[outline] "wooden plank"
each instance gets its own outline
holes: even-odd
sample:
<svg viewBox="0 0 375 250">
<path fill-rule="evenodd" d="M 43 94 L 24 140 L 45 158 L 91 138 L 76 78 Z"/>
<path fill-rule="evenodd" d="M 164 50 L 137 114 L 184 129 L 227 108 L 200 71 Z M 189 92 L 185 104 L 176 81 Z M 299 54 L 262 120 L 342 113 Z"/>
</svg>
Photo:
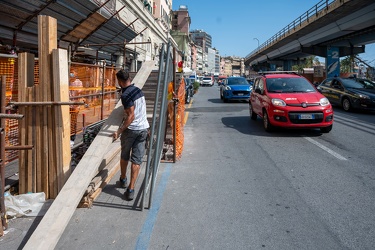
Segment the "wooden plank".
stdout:
<svg viewBox="0 0 375 250">
<path fill-rule="evenodd" d="M 54 249 L 64 230 L 73 215 L 75 210 L 92 179 L 98 171 L 98 167 L 102 161 L 107 148 L 112 144 L 113 140 L 112 135 L 118 128 L 123 118 L 123 108 L 120 100 L 115 108 L 105 122 L 101 130 L 95 138 L 75 169 L 48 210 L 35 230 L 25 245 L 24 250 L 47 249 Z M 150 74 L 152 70 L 150 63 L 145 63 L 140 70 L 134 79 L 138 79 L 135 86 L 142 88 L 148 77 L 136 77 L 139 75 Z"/>
<path fill-rule="evenodd" d="M 52 17 L 42 15 L 38 15 L 38 42 L 39 74 L 40 84 L 39 101 L 53 101 L 52 84 L 52 69 L 51 65 L 52 61 L 52 50 L 57 48 L 57 20 Z M 53 129 L 54 125 L 54 118 L 51 106 L 42 106 L 42 116 L 41 145 L 38 145 L 41 149 L 40 153 L 43 160 L 40 164 L 42 169 L 42 187 L 47 199 L 56 197 L 57 193 L 56 172 L 56 154 Z"/>
<path fill-rule="evenodd" d="M 42 123 L 43 111 L 42 107 L 38 106 L 37 105 L 34 109 L 33 114 L 33 119 L 35 122 L 35 144 L 34 148 L 35 154 L 35 161 L 36 177 L 35 175 L 36 181 L 36 192 L 45 192 L 44 189 L 42 181 L 42 162 L 43 160 L 41 151 L 42 147 L 41 148 L 42 140 Z M 39 96 L 40 88 L 39 84 L 34 86 L 34 100 L 32 101 L 39 101 Z"/>
<path fill-rule="evenodd" d="M 34 149 L 27 151 L 27 160 L 28 182 L 28 188 L 31 192 L 35 193 L 36 191 L 36 181 L 37 183 L 36 174 L 35 153 Z M 27 145 L 35 145 L 35 134 L 33 118 L 34 116 L 34 107 L 31 106 L 27 108 L 26 116 L 27 114 L 26 120 L 27 118 Z M 33 87 L 28 87 L 27 91 L 28 95 L 28 101 L 32 101 L 35 100 L 35 88 Z"/>
<path fill-rule="evenodd" d="M 22 102 L 25 101 L 25 92 L 27 84 L 26 85 L 27 66 L 26 53 L 20 53 L 18 59 L 18 101 Z M 26 177 L 25 179 L 26 171 L 26 165 L 25 167 L 26 159 L 26 151 L 20 150 L 18 155 L 19 161 L 19 193 L 24 194 L 26 189 L 25 185 Z M 19 132 L 18 139 L 20 145 L 23 145 L 26 139 L 26 129 L 25 131 L 26 123 L 26 119 L 22 119 L 17 122 L 19 122 Z M 25 114 L 25 107 L 19 107 L 19 114 Z"/>
<path fill-rule="evenodd" d="M 63 185 L 68 178 L 70 174 L 71 149 L 70 142 L 70 109 L 68 105 L 57 106 L 54 106 L 55 112 L 55 121 L 56 149 L 58 191 L 60 191 Z M 57 49 L 52 52 L 53 70 L 53 83 L 54 101 L 59 102 L 69 102 L 69 88 L 68 55 L 67 51 L 62 49 Z"/>
<path fill-rule="evenodd" d="M 29 101 L 29 90 L 28 86 L 33 86 L 34 82 L 34 55 L 29 53 L 20 53 L 18 56 L 18 101 L 22 102 L 25 101 Z M 30 167 L 29 156 L 31 155 L 31 151 L 21 150 L 19 152 L 19 193 L 23 194 L 28 192 L 32 192 L 32 178 L 29 179 L 29 165 Z M 28 129 L 30 125 L 29 113 L 30 107 L 21 106 L 19 109 L 19 113 L 24 115 L 24 119 L 19 120 L 19 145 L 29 145 L 28 140 L 30 131 Z"/>
<path fill-rule="evenodd" d="M 151 60 L 152 61 L 147 61 L 143 63 L 141 68 L 142 72 L 142 74 L 141 74 L 138 72 L 132 81 L 135 85 L 136 86 L 142 89 L 144 84 L 147 80 L 152 70 L 155 69 L 155 61 Z"/>
</svg>

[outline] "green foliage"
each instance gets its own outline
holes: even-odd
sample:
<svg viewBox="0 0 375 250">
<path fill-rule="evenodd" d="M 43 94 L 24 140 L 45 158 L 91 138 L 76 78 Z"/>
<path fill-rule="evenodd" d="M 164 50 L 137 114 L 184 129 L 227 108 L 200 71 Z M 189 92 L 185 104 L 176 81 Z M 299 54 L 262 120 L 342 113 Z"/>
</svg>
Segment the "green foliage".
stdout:
<svg viewBox="0 0 375 250">
<path fill-rule="evenodd" d="M 320 65 L 319 58 L 318 58 L 314 56 L 309 56 L 311 57 L 307 57 L 306 60 L 301 61 L 300 64 L 296 65 L 293 65 L 292 68 L 293 71 L 303 72 L 303 68 L 311 68 L 315 66 L 313 65 Z"/>
<path fill-rule="evenodd" d="M 298 65 L 293 65 L 292 68 L 293 71 L 303 72 L 304 65 L 300 65 L 302 64 Z"/>
<path fill-rule="evenodd" d="M 198 90 L 200 86 L 199 82 L 195 81 L 193 84 L 193 87 L 196 92 Z"/>
<path fill-rule="evenodd" d="M 344 73 L 346 73 L 353 72 L 354 62 L 354 56 L 346 56 L 344 59 L 340 60 L 340 71 Z"/>
</svg>

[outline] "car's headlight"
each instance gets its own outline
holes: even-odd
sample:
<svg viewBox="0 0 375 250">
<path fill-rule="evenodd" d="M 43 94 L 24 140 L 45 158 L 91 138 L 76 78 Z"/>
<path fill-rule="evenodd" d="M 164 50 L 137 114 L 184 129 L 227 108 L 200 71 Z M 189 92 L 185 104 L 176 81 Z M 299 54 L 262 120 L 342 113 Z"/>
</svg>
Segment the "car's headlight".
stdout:
<svg viewBox="0 0 375 250">
<path fill-rule="evenodd" d="M 226 86 L 225 89 L 226 90 L 231 90 L 230 86 Z"/>
<path fill-rule="evenodd" d="M 279 99 L 272 99 L 272 104 L 275 106 L 286 106 L 286 104 L 283 100 Z"/>
<path fill-rule="evenodd" d="M 320 105 L 322 106 L 326 106 L 330 105 L 330 103 L 328 99 L 326 98 L 321 98 L 320 101 Z"/>
<path fill-rule="evenodd" d="M 356 97 L 360 99 L 370 99 L 370 97 L 366 95 L 362 94 L 355 94 Z"/>
</svg>

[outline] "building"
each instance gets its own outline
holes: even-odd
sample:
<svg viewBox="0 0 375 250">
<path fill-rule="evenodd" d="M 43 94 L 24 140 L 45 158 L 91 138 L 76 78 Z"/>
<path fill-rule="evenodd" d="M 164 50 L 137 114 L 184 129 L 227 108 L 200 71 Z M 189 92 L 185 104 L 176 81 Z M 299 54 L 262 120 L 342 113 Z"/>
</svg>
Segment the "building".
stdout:
<svg viewBox="0 0 375 250">
<path fill-rule="evenodd" d="M 181 60 L 184 61 L 184 67 L 191 67 L 192 62 L 189 31 L 190 27 L 191 20 L 189 14 L 187 6 L 181 5 L 178 10 L 172 12 L 172 25 L 170 33 L 176 42 L 180 51 Z"/>
<path fill-rule="evenodd" d="M 228 76 L 245 76 L 245 70 L 244 59 L 240 57 L 234 57 L 230 56 L 228 57 L 222 57 L 221 59 L 220 66 L 221 64 L 220 74 L 222 74 Z"/>
<path fill-rule="evenodd" d="M 202 30 L 192 30 L 194 31 L 190 31 L 191 38 L 194 43 L 202 47 L 204 51 L 205 52 L 207 53 L 208 52 L 208 48 L 212 48 L 212 38 L 209 34 Z"/>
<path fill-rule="evenodd" d="M 213 75 L 216 71 L 215 59 L 216 55 L 216 50 L 211 48 L 208 48 L 207 57 L 207 70 L 206 74 L 208 74 Z"/>
</svg>

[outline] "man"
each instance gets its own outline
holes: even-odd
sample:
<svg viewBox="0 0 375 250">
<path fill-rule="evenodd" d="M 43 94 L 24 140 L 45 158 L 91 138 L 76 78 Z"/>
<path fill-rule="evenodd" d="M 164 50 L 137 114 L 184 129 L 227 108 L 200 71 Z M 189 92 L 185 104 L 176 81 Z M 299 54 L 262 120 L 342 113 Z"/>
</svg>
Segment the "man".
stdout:
<svg viewBox="0 0 375 250">
<path fill-rule="evenodd" d="M 126 189 L 127 181 L 126 173 L 129 160 L 131 161 L 131 167 L 130 182 L 125 193 L 126 200 L 130 200 L 134 199 L 134 186 L 140 170 L 140 166 L 142 162 L 142 159 L 145 153 L 145 144 L 148 133 L 149 124 L 147 120 L 145 98 L 143 92 L 137 87 L 132 84 L 128 70 L 119 70 L 116 74 L 119 85 L 122 89 L 121 101 L 124 108 L 124 119 L 122 125 L 120 125 L 118 129 L 113 135 L 115 141 L 121 134 L 121 155 L 120 166 L 121 170 L 120 181 L 122 187 Z"/>
</svg>

